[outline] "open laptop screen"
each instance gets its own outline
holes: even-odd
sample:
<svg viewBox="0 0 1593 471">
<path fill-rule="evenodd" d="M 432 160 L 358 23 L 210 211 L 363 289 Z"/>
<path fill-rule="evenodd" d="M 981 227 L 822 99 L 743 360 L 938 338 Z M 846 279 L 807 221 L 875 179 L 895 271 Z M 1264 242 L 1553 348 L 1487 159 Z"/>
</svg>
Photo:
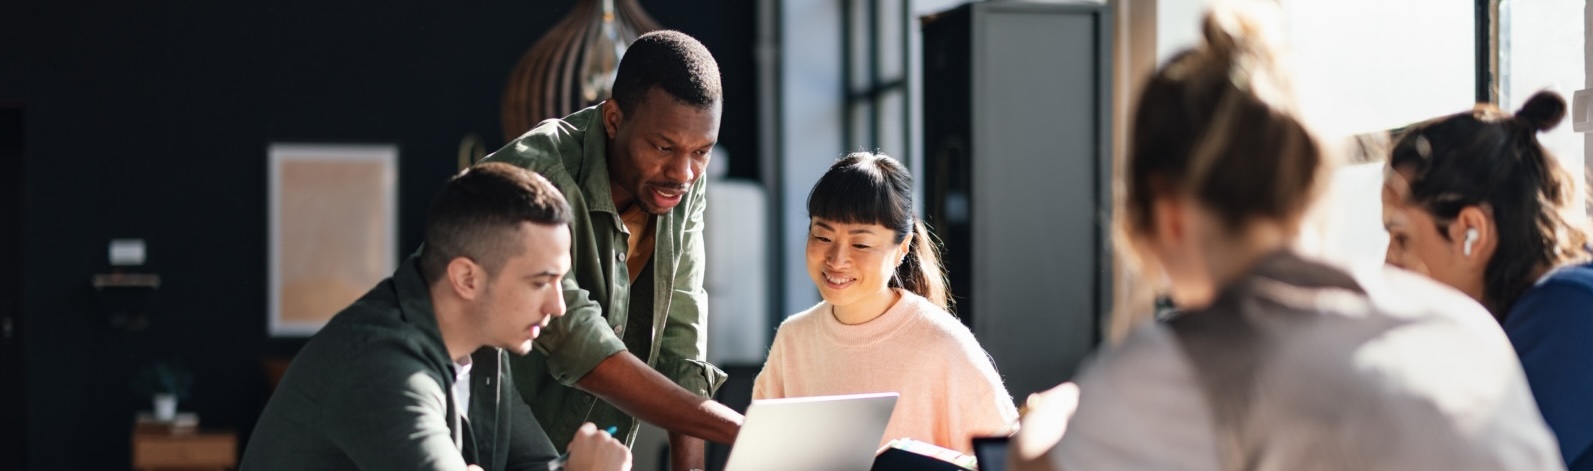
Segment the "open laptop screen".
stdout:
<svg viewBox="0 0 1593 471">
<path fill-rule="evenodd" d="M 868 469 L 874 458 L 898 397 L 897 393 L 870 394 L 773 399 L 754 401 L 749 408 L 743 425 L 731 450 L 726 466 L 726 471 L 782 471 L 853 470 Z"/>
</svg>

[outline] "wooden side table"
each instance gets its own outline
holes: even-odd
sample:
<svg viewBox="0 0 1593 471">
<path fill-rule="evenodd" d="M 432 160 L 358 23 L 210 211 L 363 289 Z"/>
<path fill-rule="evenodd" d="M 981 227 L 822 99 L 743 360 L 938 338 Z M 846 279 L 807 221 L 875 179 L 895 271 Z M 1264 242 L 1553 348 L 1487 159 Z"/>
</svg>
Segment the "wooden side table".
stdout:
<svg viewBox="0 0 1593 471">
<path fill-rule="evenodd" d="M 237 463 L 237 435 L 229 431 L 197 432 L 135 431 L 133 437 L 133 468 L 142 471 L 171 470 L 224 470 L 236 468 Z"/>
</svg>

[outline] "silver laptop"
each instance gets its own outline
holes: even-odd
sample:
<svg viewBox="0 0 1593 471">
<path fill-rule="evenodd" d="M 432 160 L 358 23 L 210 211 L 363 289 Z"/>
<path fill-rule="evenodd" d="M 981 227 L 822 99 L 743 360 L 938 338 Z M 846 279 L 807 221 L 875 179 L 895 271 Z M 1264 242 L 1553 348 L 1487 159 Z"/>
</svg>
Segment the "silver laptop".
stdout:
<svg viewBox="0 0 1593 471">
<path fill-rule="evenodd" d="M 773 399 L 754 401 L 749 408 L 743 425 L 729 455 L 725 471 L 867 471 L 872 464 L 899 395 L 895 393 Z"/>
</svg>

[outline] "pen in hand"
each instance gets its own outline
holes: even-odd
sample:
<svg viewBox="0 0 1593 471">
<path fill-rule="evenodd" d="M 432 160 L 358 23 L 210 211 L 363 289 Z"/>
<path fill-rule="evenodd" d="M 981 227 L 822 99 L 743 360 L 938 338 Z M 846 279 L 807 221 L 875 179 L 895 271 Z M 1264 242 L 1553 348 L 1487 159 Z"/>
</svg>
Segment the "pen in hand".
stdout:
<svg viewBox="0 0 1593 471">
<path fill-rule="evenodd" d="M 563 471 L 570 457 L 568 451 L 554 460 L 548 463 L 548 467 L 549 471 Z M 617 433 L 617 426 L 610 426 L 603 431 L 611 436 Z"/>
</svg>

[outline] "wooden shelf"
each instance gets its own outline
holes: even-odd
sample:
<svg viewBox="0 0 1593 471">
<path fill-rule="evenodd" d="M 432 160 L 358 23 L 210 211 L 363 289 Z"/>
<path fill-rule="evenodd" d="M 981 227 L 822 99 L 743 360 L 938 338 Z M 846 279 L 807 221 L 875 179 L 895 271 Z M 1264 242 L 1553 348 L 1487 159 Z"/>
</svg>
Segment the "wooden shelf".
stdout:
<svg viewBox="0 0 1593 471">
<path fill-rule="evenodd" d="M 221 470 L 234 469 L 237 464 L 237 435 L 232 432 L 202 432 L 184 433 L 142 432 L 136 431 L 133 435 L 133 468 L 142 471 L 149 471 L 173 469 L 198 469 Z"/>
</svg>

